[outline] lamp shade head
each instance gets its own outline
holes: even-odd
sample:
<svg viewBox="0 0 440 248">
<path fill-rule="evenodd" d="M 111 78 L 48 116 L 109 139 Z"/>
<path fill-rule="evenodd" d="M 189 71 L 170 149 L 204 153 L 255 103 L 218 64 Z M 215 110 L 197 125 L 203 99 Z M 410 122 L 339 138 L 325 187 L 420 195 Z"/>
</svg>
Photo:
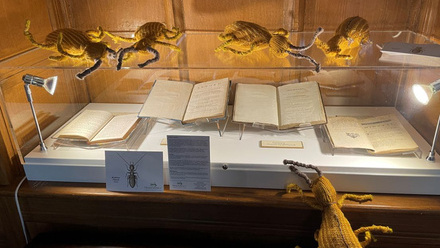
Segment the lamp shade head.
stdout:
<svg viewBox="0 0 440 248">
<path fill-rule="evenodd" d="M 52 95 L 54 94 L 56 88 L 57 82 L 57 76 L 51 77 L 50 77 L 46 79 L 28 74 L 24 75 L 22 79 L 23 79 L 24 83 L 33 85 L 37 86 L 42 87 L 49 93 Z"/>
<path fill-rule="evenodd" d="M 45 88 L 47 92 L 53 95 L 55 91 L 57 83 L 57 76 L 53 76 L 55 77 L 51 77 L 44 80 L 44 83 L 43 88 Z"/>
<path fill-rule="evenodd" d="M 412 87 L 412 89 L 413 93 L 418 101 L 423 104 L 426 105 L 432 97 L 434 93 L 432 86 L 428 85 L 414 84 Z"/>
</svg>

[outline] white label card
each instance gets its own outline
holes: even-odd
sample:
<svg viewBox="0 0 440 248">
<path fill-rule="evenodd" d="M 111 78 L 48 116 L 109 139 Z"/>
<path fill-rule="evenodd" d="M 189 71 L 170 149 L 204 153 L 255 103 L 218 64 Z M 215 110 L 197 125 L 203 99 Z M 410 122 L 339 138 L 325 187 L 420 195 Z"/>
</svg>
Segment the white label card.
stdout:
<svg viewBox="0 0 440 248">
<path fill-rule="evenodd" d="M 135 192 L 164 192 L 163 166 L 163 152 L 129 151 L 105 151 L 106 184 L 106 189 L 110 191 Z"/>
<path fill-rule="evenodd" d="M 170 180 L 169 184 L 171 190 L 207 191 L 211 191 L 210 172 L 210 141 L 209 136 L 181 136 L 167 135 L 169 170 Z"/>
</svg>

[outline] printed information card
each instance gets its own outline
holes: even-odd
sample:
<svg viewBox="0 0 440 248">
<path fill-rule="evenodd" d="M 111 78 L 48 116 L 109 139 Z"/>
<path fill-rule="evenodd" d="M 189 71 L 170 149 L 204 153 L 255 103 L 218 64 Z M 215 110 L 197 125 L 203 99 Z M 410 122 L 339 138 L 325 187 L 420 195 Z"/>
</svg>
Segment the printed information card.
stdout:
<svg viewBox="0 0 440 248">
<path fill-rule="evenodd" d="M 209 136 L 183 136 L 167 135 L 169 170 L 170 180 L 169 184 L 171 190 L 207 191 L 211 191 L 210 172 L 210 141 Z"/>
<path fill-rule="evenodd" d="M 106 183 L 106 189 L 109 191 L 134 192 L 164 192 L 163 166 L 163 152 L 129 151 L 105 151 Z"/>
</svg>

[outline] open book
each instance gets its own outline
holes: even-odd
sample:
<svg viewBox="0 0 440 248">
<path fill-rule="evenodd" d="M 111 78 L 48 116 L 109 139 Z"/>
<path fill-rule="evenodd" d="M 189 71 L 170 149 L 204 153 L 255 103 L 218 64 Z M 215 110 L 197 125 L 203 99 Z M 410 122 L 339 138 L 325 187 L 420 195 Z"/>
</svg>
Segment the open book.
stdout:
<svg viewBox="0 0 440 248">
<path fill-rule="evenodd" d="M 150 92 L 139 113 L 139 117 L 147 117 L 171 119 L 180 121 L 184 124 L 194 122 L 201 119 L 220 119 L 226 117 L 230 83 L 228 78 L 199 83 L 195 84 L 188 82 L 161 80 L 156 80 Z"/>
<path fill-rule="evenodd" d="M 418 146 L 394 114 L 366 118 L 346 117 L 329 117 L 327 125 L 328 134 L 334 148 L 354 148 L 367 149 L 370 153 L 379 154 L 402 153 L 416 151 Z"/>
<path fill-rule="evenodd" d="M 327 121 L 318 83 L 313 81 L 300 83 L 288 84 L 276 87 L 272 85 L 258 84 L 237 84 L 236 88 L 234 108 L 233 121 L 240 123 L 255 123 L 272 126 L 276 126 L 279 129 L 283 129 L 320 124 L 324 124 Z"/>
<path fill-rule="evenodd" d="M 114 115 L 111 112 L 99 110 L 88 110 L 86 109 L 77 116 L 70 122 L 55 134 L 54 138 L 75 140 L 80 141 L 85 141 L 89 144 L 94 144 L 125 140 L 129 136 L 140 120 L 137 116 L 137 113 L 129 114 Z"/>
</svg>

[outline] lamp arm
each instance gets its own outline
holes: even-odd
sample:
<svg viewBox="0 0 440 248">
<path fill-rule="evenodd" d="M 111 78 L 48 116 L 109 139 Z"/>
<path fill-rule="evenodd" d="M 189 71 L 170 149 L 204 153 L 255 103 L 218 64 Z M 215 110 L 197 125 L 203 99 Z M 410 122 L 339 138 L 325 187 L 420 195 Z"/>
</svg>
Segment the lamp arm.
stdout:
<svg viewBox="0 0 440 248">
<path fill-rule="evenodd" d="M 429 154 L 426 159 L 429 161 L 434 162 L 435 160 L 435 145 L 437 140 L 439 127 L 440 125 L 440 115 L 439 115 L 435 131 L 431 147 Z"/>
<path fill-rule="evenodd" d="M 29 84 L 24 84 L 24 85 L 26 96 L 29 102 L 32 103 L 33 101 L 32 94 L 30 89 Z"/>
<path fill-rule="evenodd" d="M 32 94 L 30 89 L 29 84 L 24 84 L 24 86 L 27 98 L 30 104 L 31 110 L 34 120 L 39 138 L 40 142 L 40 150 L 43 151 L 47 151 L 47 148 L 44 142 L 40 128 L 35 111 L 33 104 Z"/>
</svg>

